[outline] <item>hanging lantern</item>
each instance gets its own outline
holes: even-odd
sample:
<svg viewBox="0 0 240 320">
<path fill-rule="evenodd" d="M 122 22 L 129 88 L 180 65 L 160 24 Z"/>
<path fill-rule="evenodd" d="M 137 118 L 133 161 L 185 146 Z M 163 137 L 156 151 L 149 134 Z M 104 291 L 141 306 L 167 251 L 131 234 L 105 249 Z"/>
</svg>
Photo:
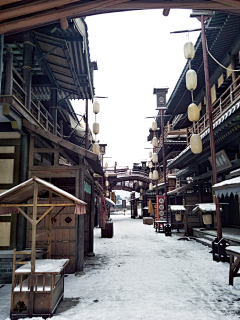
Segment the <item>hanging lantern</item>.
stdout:
<svg viewBox="0 0 240 320">
<path fill-rule="evenodd" d="M 153 147 L 157 147 L 158 145 L 158 139 L 155 137 L 153 137 L 152 142 Z"/>
<path fill-rule="evenodd" d="M 140 200 L 143 200 L 143 198 L 144 197 L 140 196 Z"/>
<path fill-rule="evenodd" d="M 142 180 L 141 182 L 140 180 L 139 185 L 142 186 L 143 184 Z"/>
<path fill-rule="evenodd" d="M 149 172 L 149 179 L 153 179 L 153 175 L 152 172 Z"/>
<path fill-rule="evenodd" d="M 158 180 L 159 176 L 158 177 L 158 172 L 159 171 L 155 170 L 153 172 L 153 178 L 154 180 Z"/>
<path fill-rule="evenodd" d="M 197 85 L 197 73 L 193 70 L 191 69 L 187 71 L 186 76 L 186 86 L 188 90 L 192 91 L 196 89 Z"/>
<path fill-rule="evenodd" d="M 149 151 L 149 158 L 152 158 L 152 151 Z"/>
<path fill-rule="evenodd" d="M 107 171 L 105 172 L 105 176 L 107 179 L 109 175 Z"/>
<path fill-rule="evenodd" d="M 149 190 L 153 190 L 153 184 L 151 182 L 149 185 Z"/>
<path fill-rule="evenodd" d="M 184 55 L 186 59 L 193 59 L 195 55 L 195 51 L 193 43 L 190 41 L 189 41 L 185 43 L 184 46 Z"/>
<path fill-rule="evenodd" d="M 152 159 L 153 163 L 157 163 L 158 161 L 158 155 L 155 153 L 153 153 Z"/>
<path fill-rule="evenodd" d="M 143 193 L 143 189 L 140 189 L 140 193 Z"/>
<path fill-rule="evenodd" d="M 150 169 L 154 166 L 153 165 L 151 161 L 150 161 L 148 165 Z"/>
<path fill-rule="evenodd" d="M 108 187 L 109 186 L 109 182 L 107 181 L 105 181 L 105 186 Z"/>
<path fill-rule="evenodd" d="M 100 105 L 96 100 L 93 104 L 93 112 L 96 114 L 98 114 L 100 110 Z"/>
<path fill-rule="evenodd" d="M 106 196 L 109 197 L 109 191 L 106 191 Z"/>
<path fill-rule="evenodd" d="M 200 116 L 200 110 L 196 104 L 192 103 L 188 106 L 188 119 L 193 122 L 194 121 L 198 121 Z"/>
<path fill-rule="evenodd" d="M 93 153 L 94 153 L 98 155 L 99 155 L 100 151 L 100 148 L 98 143 L 94 143 L 93 146 Z"/>
<path fill-rule="evenodd" d="M 152 123 L 152 130 L 155 131 L 157 130 L 157 122 L 155 121 L 153 122 Z"/>
<path fill-rule="evenodd" d="M 196 134 L 193 134 L 190 139 L 190 142 L 191 150 L 194 154 L 198 154 L 202 152 L 202 141 L 200 135 Z"/>
<path fill-rule="evenodd" d="M 95 122 L 94 121 L 93 125 L 92 129 L 93 127 L 93 132 L 94 134 L 98 134 L 99 132 L 99 123 Z"/>
<path fill-rule="evenodd" d="M 108 163 L 106 162 L 105 164 L 105 168 L 108 168 Z"/>
</svg>

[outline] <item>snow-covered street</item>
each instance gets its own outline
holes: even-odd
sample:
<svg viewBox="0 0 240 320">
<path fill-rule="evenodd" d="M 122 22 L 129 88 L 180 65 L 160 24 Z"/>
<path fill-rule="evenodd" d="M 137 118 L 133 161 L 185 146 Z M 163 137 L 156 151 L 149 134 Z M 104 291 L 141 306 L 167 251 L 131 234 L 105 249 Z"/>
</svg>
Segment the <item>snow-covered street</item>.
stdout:
<svg viewBox="0 0 240 320">
<path fill-rule="evenodd" d="M 163 234 L 155 233 L 153 226 L 143 224 L 141 219 L 131 219 L 129 215 L 116 215 L 112 217 L 114 224 L 114 237 L 110 239 L 100 237 L 100 229 L 95 229 L 95 257 L 88 259 L 84 276 L 78 277 L 69 274 L 65 279 L 65 297 L 80 297 L 79 303 L 74 307 L 54 317 L 55 320 L 116 319 L 160 319 L 179 320 L 192 319 L 196 320 L 211 319 L 240 319 L 240 279 L 235 279 L 234 287 L 228 286 L 228 273 L 229 263 L 213 262 L 210 249 L 194 241 L 178 241 L 179 235 L 174 232 L 172 237 L 167 237 Z M 0 308 L 0 320 L 8 319 L 9 315 L 9 308 L 1 303 Z M 0 288 L 0 299 L 7 297 Z"/>
</svg>

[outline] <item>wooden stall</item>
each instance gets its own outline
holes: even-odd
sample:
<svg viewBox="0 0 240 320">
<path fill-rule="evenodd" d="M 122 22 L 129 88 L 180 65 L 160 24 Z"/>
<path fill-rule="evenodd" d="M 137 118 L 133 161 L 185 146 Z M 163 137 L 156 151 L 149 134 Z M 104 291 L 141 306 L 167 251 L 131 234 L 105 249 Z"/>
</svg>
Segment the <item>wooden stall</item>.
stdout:
<svg viewBox="0 0 240 320">
<path fill-rule="evenodd" d="M 85 214 L 86 210 L 86 203 L 50 183 L 36 177 L 34 177 L 16 186 L 0 195 L 0 214 L 6 214 L 11 207 L 11 213 L 16 213 L 20 212 L 28 221 L 32 227 L 32 241 L 31 250 L 18 252 L 14 251 L 13 264 L 12 285 L 11 304 L 10 315 L 11 319 L 16 319 L 25 317 L 40 316 L 47 317 L 52 315 L 58 304 L 63 297 L 64 289 L 64 270 L 69 261 L 68 259 L 51 259 L 51 213 L 54 207 L 59 207 L 60 210 L 65 207 L 70 206 L 75 206 L 75 214 Z M 48 228 L 45 232 L 48 234 L 48 241 L 46 250 L 42 251 L 36 250 L 36 240 L 39 233 L 37 233 L 37 225 L 47 214 L 49 223 Z M 49 194 L 49 203 L 39 203 L 39 196 Z M 63 203 L 53 203 L 53 195 L 64 199 Z M 36 254 L 44 253 L 48 259 L 36 259 Z M 32 208 L 32 216 L 29 216 L 22 208 Z M 38 208 L 45 207 L 46 211 L 40 216 L 38 216 Z M 30 261 L 23 261 L 29 257 Z M 33 199 L 32 203 L 28 202 Z M 19 265 L 23 266 L 16 268 Z"/>
<path fill-rule="evenodd" d="M 182 205 L 170 205 L 169 208 L 169 210 L 171 214 L 171 221 L 172 229 L 176 228 L 177 230 L 178 233 L 179 231 L 180 226 L 184 227 L 184 214 L 186 210 L 184 206 Z"/>
</svg>

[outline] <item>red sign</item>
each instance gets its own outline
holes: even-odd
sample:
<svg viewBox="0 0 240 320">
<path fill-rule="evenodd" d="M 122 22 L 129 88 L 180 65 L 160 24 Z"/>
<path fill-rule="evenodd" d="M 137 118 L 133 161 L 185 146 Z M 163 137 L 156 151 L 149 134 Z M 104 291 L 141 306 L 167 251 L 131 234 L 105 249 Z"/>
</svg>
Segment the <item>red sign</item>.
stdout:
<svg viewBox="0 0 240 320">
<path fill-rule="evenodd" d="M 164 220 L 164 216 L 165 204 L 165 196 L 161 195 L 157 195 L 156 197 L 157 203 L 157 221 L 162 220 Z"/>
</svg>

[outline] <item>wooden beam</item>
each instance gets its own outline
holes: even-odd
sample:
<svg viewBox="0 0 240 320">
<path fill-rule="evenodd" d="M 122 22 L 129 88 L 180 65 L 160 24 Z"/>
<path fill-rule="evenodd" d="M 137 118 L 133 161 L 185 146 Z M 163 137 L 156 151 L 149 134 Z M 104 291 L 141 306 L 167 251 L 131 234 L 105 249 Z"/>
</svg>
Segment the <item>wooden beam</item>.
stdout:
<svg viewBox="0 0 240 320">
<path fill-rule="evenodd" d="M 18 2 L 23 0 L 1 0 L 1 4 L 0 2 L 1 6 L 2 6 L 13 3 Z"/>
<path fill-rule="evenodd" d="M 235 0 L 211 0 L 214 2 L 226 5 L 231 7 L 240 9 L 240 2 Z"/>
<path fill-rule="evenodd" d="M 32 124 L 26 120 L 24 118 L 23 121 L 23 126 L 40 135 L 47 139 L 60 145 L 65 148 L 83 156 L 92 160 L 95 160 L 95 162 L 98 158 L 98 156 L 94 153 L 69 142 L 60 137 L 56 136 L 45 130 L 37 126 Z"/>
<path fill-rule="evenodd" d="M 17 207 L 18 209 L 23 216 L 32 224 L 32 219 L 28 216 L 26 214 L 18 205 Z"/>
<path fill-rule="evenodd" d="M 53 205 L 48 209 L 46 210 L 44 214 L 42 214 L 40 218 L 37 220 L 37 224 L 50 212 L 51 212 L 54 207 L 54 205 Z"/>
<path fill-rule="evenodd" d="M 61 18 L 68 17 L 72 15 L 77 15 L 85 13 L 91 10 L 94 10 L 106 7 L 115 4 L 117 4 L 128 1 L 126 0 L 98 0 L 87 3 L 83 4 L 75 4 L 62 9 L 54 10 L 49 13 L 40 14 L 35 16 L 31 16 L 27 18 L 20 18 L 19 20 L 15 20 L 10 22 L 2 23 L 0 26 L 0 34 L 19 29 L 24 28 L 35 26 L 39 24 L 46 24 L 60 19 Z"/>
<path fill-rule="evenodd" d="M 52 204 L 38 204 L 35 206 L 40 207 L 55 207 L 70 206 L 74 206 L 77 204 L 73 203 L 54 203 Z M 33 207 L 33 204 L 0 204 L 0 207 L 17 207 L 22 214 L 22 210 L 18 207 Z M 30 220 L 29 219 L 30 223 L 32 220 L 27 216 Z M 56 195 L 59 196 L 59 194 Z M 69 201 L 71 201 L 70 198 Z M 25 212 L 24 214 L 26 215 Z"/>
<path fill-rule="evenodd" d="M 48 1 L 50 0 L 43 0 L 45 1 L 40 1 L 34 2 L 30 4 L 21 5 L 17 7 L 11 8 L 6 10 L 2 10 L 0 13 L 0 21 L 6 20 L 9 19 L 35 13 L 66 5 L 67 4 L 75 2 L 79 2 L 79 0 L 54 0 Z M 2 2 L 2 0 L 1 0 L 1 4 Z"/>
</svg>

